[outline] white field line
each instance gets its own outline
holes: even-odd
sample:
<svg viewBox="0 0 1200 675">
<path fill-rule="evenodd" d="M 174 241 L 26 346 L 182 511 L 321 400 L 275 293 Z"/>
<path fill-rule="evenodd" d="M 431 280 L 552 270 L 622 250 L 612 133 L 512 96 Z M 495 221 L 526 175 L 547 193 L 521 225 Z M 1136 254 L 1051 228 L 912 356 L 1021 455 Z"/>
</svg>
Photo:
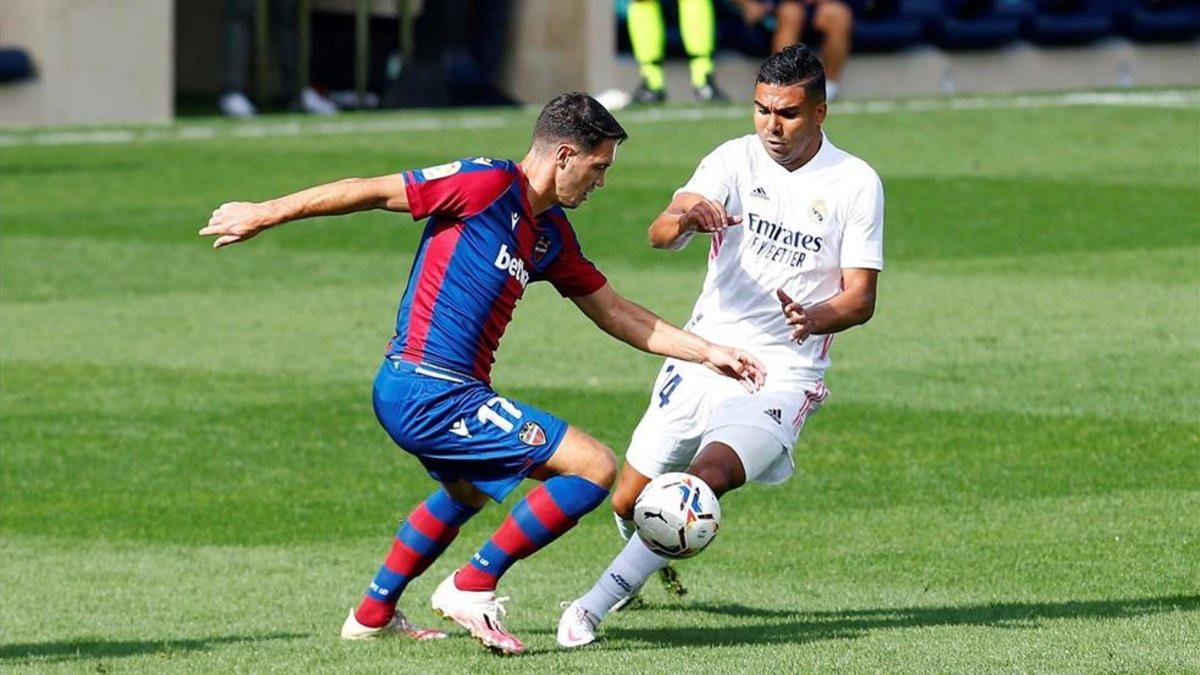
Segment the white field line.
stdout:
<svg viewBox="0 0 1200 675">
<path fill-rule="evenodd" d="M 348 134 L 377 134 L 443 130 L 501 128 L 516 124 L 528 124 L 528 119 L 505 114 L 473 114 L 465 116 L 409 116 L 368 119 L 359 118 L 323 121 L 290 120 L 232 123 L 124 130 L 25 131 L 0 133 L 0 147 L 145 143 L 202 140 Z M 847 115 L 954 110 L 1000 110 L 1098 106 L 1200 109 L 1200 90 L 1185 89 L 1136 92 L 1078 92 L 1040 95 L 962 97 L 930 99 L 862 101 L 840 101 L 831 105 L 831 115 Z M 737 119 L 749 116 L 748 110 L 740 106 L 678 108 L 668 107 L 635 110 L 621 113 L 622 121 L 642 123 Z"/>
</svg>

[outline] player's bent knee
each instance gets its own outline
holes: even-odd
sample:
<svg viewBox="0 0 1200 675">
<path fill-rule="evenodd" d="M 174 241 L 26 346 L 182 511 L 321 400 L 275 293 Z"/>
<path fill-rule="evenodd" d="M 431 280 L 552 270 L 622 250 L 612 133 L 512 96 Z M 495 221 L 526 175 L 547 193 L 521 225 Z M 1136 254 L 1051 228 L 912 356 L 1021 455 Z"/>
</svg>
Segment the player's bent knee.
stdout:
<svg viewBox="0 0 1200 675">
<path fill-rule="evenodd" d="M 591 474 L 588 478 L 598 485 L 607 489 L 611 489 L 616 479 L 617 463 L 613 451 L 605 446 L 600 444 L 596 459 L 592 462 Z"/>
<path fill-rule="evenodd" d="M 744 484 L 747 476 L 741 459 L 731 447 L 722 443 L 712 443 L 704 448 L 687 471 L 702 480 L 719 496 Z"/>
<path fill-rule="evenodd" d="M 712 489 L 719 497 L 735 487 L 733 478 L 730 471 L 721 467 L 710 465 L 694 468 L 690 473 L 700 479 Z"/>
<path fill-rule="evenodd" d="M 612 492 L 611 501 L 614 513 L 618 516 L 624 519 L 631 519 L 633 516 L 634 505 L 636 502 L 638 495 L 635 491 L 626 489 L 624 484 Z"/>
<path fill-rule="evenodd" d="M 634 506 L 640 494 L 651 479 L 642 473 L 627 461 L 621 471 L 612 496 L 612 504 L 614 512 L 620 517 L 626 519 L 632 519 Z"/>
<path fill-rule="evenodd" d="M 615 481 L 617 466 L 616 458 L 612 450 L 599 441 L 584 434 L 579 433 L 579 459 L 575 473 L 606 489 L 611 489 Z"/>
<path fill-rule="evenodd" d="M 606 489 L 611 489 L 616 477 L 617 462 L 613 451 L 597 440 L 581 433 L 580 438 L 583 442 L 579 444 L 579 455 L 580 459 L 575 473 Z"/>
<path fill-rule="evenodd" d="M 611 449 L 585 433 L 573 427 L 569 427 L 565 437 L 549 460 L 530 475 L 535 478 L 543 480 L 553 475 L 572 475 L 584 478 L 606 490 L 611 489 L 616 475 L 616 459 Z"/>
</svg>

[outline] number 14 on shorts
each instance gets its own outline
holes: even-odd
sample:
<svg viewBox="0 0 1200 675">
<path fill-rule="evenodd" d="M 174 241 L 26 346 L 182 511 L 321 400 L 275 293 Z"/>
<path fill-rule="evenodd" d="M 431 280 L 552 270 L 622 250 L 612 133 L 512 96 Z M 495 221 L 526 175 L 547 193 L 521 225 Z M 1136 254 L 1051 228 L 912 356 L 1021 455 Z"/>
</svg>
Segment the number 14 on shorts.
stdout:
<svg viewBox="0 0 1200 675">
<path fill-rule="evenodd" d="M 664 373 L 667 377 L 665 382 L 658 392 L 659 404 L 659 408 L 664 407 L 669 403 L 671 395 L 682 381 L 682 376 L 678 373 L 674 373 L 675 365 L 668 365 Z"/>
</svg>

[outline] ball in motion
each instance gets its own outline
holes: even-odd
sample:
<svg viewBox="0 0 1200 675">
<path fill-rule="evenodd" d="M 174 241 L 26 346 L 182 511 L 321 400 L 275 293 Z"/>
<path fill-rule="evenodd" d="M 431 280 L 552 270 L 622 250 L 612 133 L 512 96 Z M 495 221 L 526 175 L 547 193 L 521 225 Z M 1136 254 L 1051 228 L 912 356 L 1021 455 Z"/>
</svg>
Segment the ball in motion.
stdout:
<svg viewBox="0 0 1200 675">
<path fill-rule="evenodd" d="M 672 472 L 654 478 L 641 492 L 635 503 L 633 517 L 638 535 L 646 546 L 655 553 L 668 558 L 686 558 L 695 555 L 704 549 L 716 535 L 719 529 L 721 515 L 719 502 L 714 492 L 705 482 L 695 476 L 680 472 Z"/>
</svg>

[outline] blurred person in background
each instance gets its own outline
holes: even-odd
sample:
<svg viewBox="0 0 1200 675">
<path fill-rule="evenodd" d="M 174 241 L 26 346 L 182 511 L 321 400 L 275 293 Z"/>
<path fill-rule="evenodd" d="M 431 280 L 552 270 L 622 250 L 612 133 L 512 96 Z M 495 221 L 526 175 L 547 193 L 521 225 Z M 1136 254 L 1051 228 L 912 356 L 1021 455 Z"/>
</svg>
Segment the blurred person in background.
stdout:
<svg viewBox="0 0 1200 675">
<path fill-rule="evenodd" d="M 256 114 L 256 108 L 247 95 L 248 74 L 255 17 L 258 5 L 257 0 L 225 0 L 222 31 L 222 93 L 218 101 L 218 106 L 222 114 L 232 117 L 250 117 Z M 297 34 L 299 11 L 299 0 L 271 0 L 266 9 L 271 26 L 280 70 L 280 86 L 289 110 L 302 111 L 317 114 L 334 114 L 339 110 L 334 103 L 310 87 L 300 89 L 298 79 L 299 52 Z"/>
<path fill-rule="evenodd" d="M 827 76 L 826 85 L 826 100 L 836 99 L 841 78 L 850 50 L 853 25 L 853 14 L 851 8 L 840 0 L 733 0 L 740 10 L 747 26 L 763 26 L 771 30 L 771 53 L 777 53 L 809 36 L 809 42 L 818 46 Z M 773 30 L 767 25 L 773 21 Z"/>
<path fill-rule="evenodd" d="M 633 0 L 628 7 L 627 25 L 633 52 L 639 66 L 641 81 L 632 96 L 632 102 L 644 104 L 665 102 L 666 96 L 663 62 L 666 46 L 665 24 L 659 0 Z M 679 25 L 684 45 L 688 55 L 692 88 L 696 99 L 704 102 L 725 101 L 729 98 L 717 87 L 714 80 L 712 55 L 715 47 L 715 24 L 712 0 L 678 0 Z"/>
<path fill-rule="evenodd" d="M 506 49 L 512 12 L 510 0 L 439 0 L 435 2 L 416 3 L 412 7 L 415 17 L 412 48 L 398 60 L 398 67 L 386 85 L 383 101 L 386 107 L 509 106 L 518 104 L 500 85 L 500 70 Z"/>
</svg>

